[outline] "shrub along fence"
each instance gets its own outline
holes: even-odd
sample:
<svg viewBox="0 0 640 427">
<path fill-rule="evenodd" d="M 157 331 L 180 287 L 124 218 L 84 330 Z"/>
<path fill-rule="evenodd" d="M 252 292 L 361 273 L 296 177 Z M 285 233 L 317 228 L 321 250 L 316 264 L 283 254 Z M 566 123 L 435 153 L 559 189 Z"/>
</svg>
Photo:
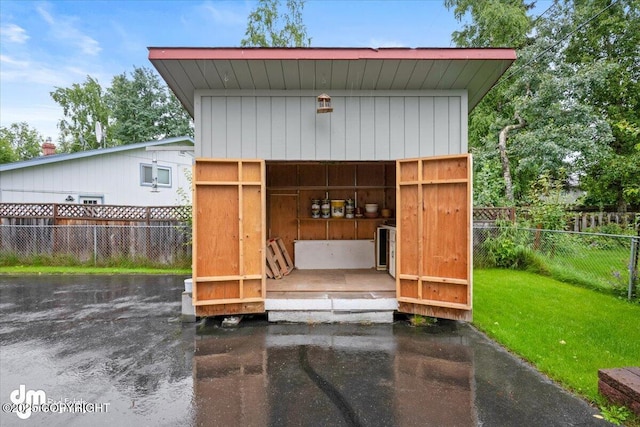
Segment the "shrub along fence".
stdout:
<svg viewBox="0 0 640 427">
<path fill-rule="evenodd" d="M 640 236 L 614 235 L 601 233 L 577 232 L 520 228 L 512 224 L 505 224 L 499 227 L 495 226 L 474 227 L 474 268 L 490 267 L 531 269 L 548 274 L 560 280 L 600 290 L 612 291 L 629 299 L 638 298 L 637 286 L 638 278 L 638 259 L 640 247 Z"/>
</svg>

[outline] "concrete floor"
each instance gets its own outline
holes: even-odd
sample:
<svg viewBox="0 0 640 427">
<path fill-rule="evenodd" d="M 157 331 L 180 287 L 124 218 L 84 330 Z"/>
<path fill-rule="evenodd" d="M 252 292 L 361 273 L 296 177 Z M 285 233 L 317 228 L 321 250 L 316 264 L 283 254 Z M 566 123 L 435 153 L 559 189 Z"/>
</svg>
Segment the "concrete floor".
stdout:
<svg viewBox="0 0 640 427">
<path fill-rule="evenodd" d="M 0 425 L 185 426 L 427 426 L 600 426 L 609 424 L 592 416 L 598 411 L 562 389 L 490 341 L 468 324 L 441 321 L 428 328 L 411 328 L 403 317 L 388 325 L 269 324 L 263 316 L 246 317 L 237 329 L 220 329 L 220 318 L 188 325 L 180 322 L 180 302 L 184 277 L 130 276 L 0 276 L 0 401 L 10 403 L 9 395 L 23 384 L 27 390 L 42 390 L 54 402 L 73 399 L 98 404 L 109 403 L 107 412 L 89 414 L 65 413 L 32 413 L 27 422 L 7 411 L 0 412 Z"/>
</svg>

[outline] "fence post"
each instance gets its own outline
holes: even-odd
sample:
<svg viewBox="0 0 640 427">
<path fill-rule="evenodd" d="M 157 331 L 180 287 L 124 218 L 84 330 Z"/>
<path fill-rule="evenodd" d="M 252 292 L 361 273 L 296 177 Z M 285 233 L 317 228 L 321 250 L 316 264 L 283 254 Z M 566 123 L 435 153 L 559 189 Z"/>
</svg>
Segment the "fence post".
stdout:
<svg viewBox="0 0 640 427">
<path fill-rule="evenodd" d="M 631 245 L 629 271 L 629 276 L 628 299 L 631 300 L 632 296 L 638 277 L 638 261 L 639 255 L 640 237 L 633 237 L 631 240 Z"/>
<path fill-rule="evenodd" d="M 94 224 L 93 228 L 94 246 L 93 244 L 94 254 L 94 265 L 97 265 L 97 226 L 98 225 Z"/>
</svg>

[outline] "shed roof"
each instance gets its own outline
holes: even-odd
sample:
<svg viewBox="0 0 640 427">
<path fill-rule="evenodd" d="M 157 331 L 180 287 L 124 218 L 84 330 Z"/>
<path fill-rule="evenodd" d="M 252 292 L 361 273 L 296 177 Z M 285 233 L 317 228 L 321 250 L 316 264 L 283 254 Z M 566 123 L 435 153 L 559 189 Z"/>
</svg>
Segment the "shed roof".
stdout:
<svg viewBox="0 0 640 427">
<path fill-rule="evenodd" d="M 452 90 L 468 89 L 469 111 L 478 103 L 516 59 L 516 51 L 511 48 L 268 48 L 206 48 L 184 47 L 149 47 L 149 59 L 190 114 L 194 116 L 194 92 L 198 89 L 271 90 Z"/>
<path fill-rule="evenodd" d="M 182 137 L 174 137 L 161 140 L 128 144 L 108 148 L 88 150 L 71 153 L 65 153 L 43 156 L 23 161 L 3 164 L 0 164 L 0 172 L 30 167 L 82 158 L 91 157 L 124 151 L 132 150 L 154 146 L 158 146 L 179 143 L 186 143 L 190 145 L 194 144 L 193 138 L 184 136 Z"/>
</svg>

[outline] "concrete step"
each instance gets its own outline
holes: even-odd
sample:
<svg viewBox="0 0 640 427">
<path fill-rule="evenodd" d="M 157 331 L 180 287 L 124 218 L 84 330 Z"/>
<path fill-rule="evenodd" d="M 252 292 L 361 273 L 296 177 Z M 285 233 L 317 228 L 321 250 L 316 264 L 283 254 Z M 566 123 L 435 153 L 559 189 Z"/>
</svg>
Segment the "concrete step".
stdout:
<svg viewBox="0 0 640 427">
<path fill-rule="evenodd" d="M 367 299 L 353 298 L 344 299 L 340 298 L 331 298 L 323 299 L 313 298 L 311 299 L 265 299 L 265 308 L 268 313 L 268 321 L 273 322 L 312 323 L 393 323 L 393 315 L 398 307 L 396 298 Z"/>
</svg>

